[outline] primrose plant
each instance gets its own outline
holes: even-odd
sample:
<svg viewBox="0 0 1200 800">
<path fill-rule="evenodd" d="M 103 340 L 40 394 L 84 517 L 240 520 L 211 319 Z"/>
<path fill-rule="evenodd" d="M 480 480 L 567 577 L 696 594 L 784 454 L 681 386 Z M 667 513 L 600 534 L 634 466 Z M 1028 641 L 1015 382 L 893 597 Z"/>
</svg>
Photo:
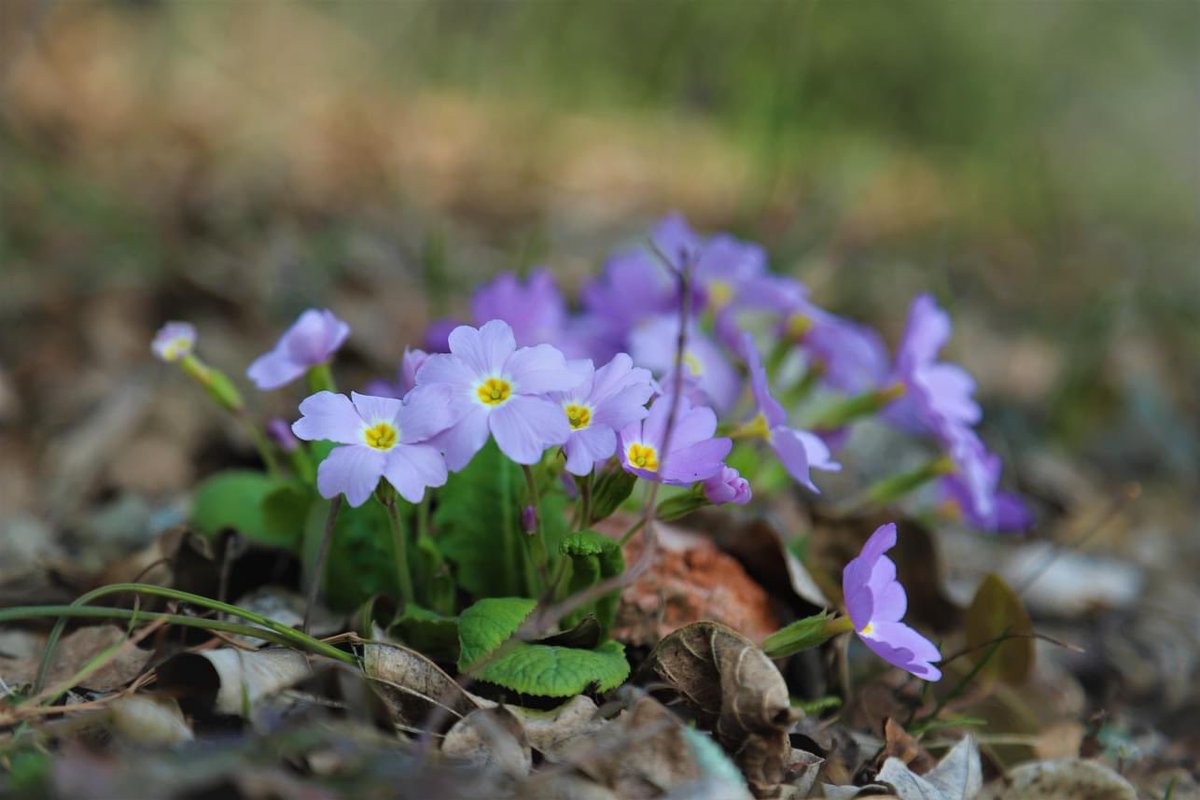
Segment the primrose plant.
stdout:
<svg viewBox="0 0 1200 800">
<path fill-rule="evenodd" d="M 293 421 L 254 422 L 232 380 L 199 358 L 195 328 L 180 321 L 165 324 L 151 346 L 158 358 L 178 364 L 245 425 L 265 469 L 228 471 L 211 477 L 197 491 L 193 522 L 207 533 L 229 528 L 300 555 L 312 593 L 337 610 L 363 609 L 368 633 L 383 631 L 484 681 L 521 693 L 554 697 L 613 688 L 629 673 L 621 645 L 608 639 L 624 565 L 621 545 L 653 519 L 671 519 L 707 506 L 763 504 L 782 491 L 818 492 L 822 474 L 841 469 L 837 455 L 854 423 L 873 417 L 928 442 L 929 462 L 865 488 L 859 499 L 874 506 L 904 500 L 931 515 L 952 513 L 989 532 L 1024 527 L 1031 519 L 1020 498 L 999 489 L 1001 464 L 973 429 L 981 417 L 968 372 L 937 357 L 950 334 L 949 317 L 928 294 L 914 299 L 894 360 L 876 331 L 818 307 L 798 280 L 769 272 L 764 248 L 726 234 L 702 236 L 675 214 L 656 225 L 645 244 L 617 251 L 583 287 L 573 309 L 547 269 L 534 270 L 526 280 L 507 273 L 475 290 L 469 320 L 437 320 L 426 333 L 423 349 L 406 348 L 393 378 L 374 381 L 361 392 L 339 393 L 330 364 L 353 333 L 330 309 L 308 309 L 245 374 L 262 391 L 282 390 L 303 378 L 308 390 Z M 850 631 L 887 662 L 928 681 L 940 678 L 938 647 L 902 622 L 907 596 L 886 553 L 897 542 L 894 524 L 877 529 L 842 574 L 846 616 L 819 615 L 786 627 L 763 643 L 769 654 L 784 654 Z M 399 598 L 395 613 L 381 616 L 380 594 Z"/>
</svg>

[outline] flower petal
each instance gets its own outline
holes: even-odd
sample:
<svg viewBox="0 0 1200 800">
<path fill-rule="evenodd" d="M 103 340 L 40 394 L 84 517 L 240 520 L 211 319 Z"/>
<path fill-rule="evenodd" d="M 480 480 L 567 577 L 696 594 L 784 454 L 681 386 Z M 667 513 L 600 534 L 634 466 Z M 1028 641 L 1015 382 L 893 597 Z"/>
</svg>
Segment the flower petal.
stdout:
<svg viewBox="0 0 1200 800">
<path fill-rule="evenodd" d="M 465 467 L 486 442 L 489 432 L 487 411 L 477 406 L 469 411 L 451 426 L 434 437 L 430 443 L 442 450 L 445 454 L 447 464 L 450 470 L 457 471 Z"/>
<path fill-rule="evenodd" d="M 422 365 L 416 371 L 415 379 L 417 386 L 443 383 L 461 387 L 470 387 L 480 376 L 471 369 L 462 359 L 455 355 L 438 353 L 429 355 Z"/>
<path fill-rule="evenodd" d="M 584 476 L 592 471 L 596 462 L 604 460 L 612 456 L 616 449 L 617 437 L 612 428 L 594 425 L 588 429 L 572 433 L 563 448 L 567 457 L 565 466 L 567 471 L 578 476 Z"/>
<path fill-rule="evenodd" d="M 490 413 L 488 421 L 490 429 L 501 451 L 515 462 L 522 464 L 532 464 L 538 461 L 548 446 L 565 443 L 572 432 L 560 405 L 545 398 L 526 396 L 515 396 L 506 403 L 497 407 Z"/>
<path fill-rule="evenodd" d="M 687 484 L 702 480 L 719 472 L 723 465 L 723 460 L 732 448 L 732 442 L 729 438 L 721 437 L 706 440 L 678 450 L 674 448 L 661 458 L 659 474 L 664 482 L 680 484 Z"/>
<path fill-rule="evenodd" d="M 864 643 L 880 656 L 890 663 L 926 680 L 935 681 L 941 678 L 941 671 L 929 662 L 942 660 L 936 645 L 912 628 L 900 622 L 877 622 L 868 635 L 859 634 Z"/>
<path fill-rule="evenodd" d="M 381 421 L 395 423 L 403 404 L 401 400 L 389 397 L 366 395 L 351 391 L 351 399 L 361 418 L 368 425 Z"/>
<path fill-rule="evenodd" d="M 450 333 L 448 341 L 451 353 L 461 358 L 474 375 L 480 377 L 497 374 L 501 371 L 506 361 L 516 348 L 515 338 L 511 326 L 501 320 L 490 320 L 477 329 L 469 326 L 460 326 Z"/>
<path fill-rule="evenodd" d="M 426 441 L 450 427 L 477 408 L 477 404 L 466 397 L 460 387 L 444 384 L 431 384 L 414 388 L 405 398 L 404 406 L 398 411 L 397 418 L 400 430 L 400 441 L 406 445 Z"/>
<path fill-rule="evenodd" d="M 307 367 L 292 360 L 283 347 L 277 347 L 255 359 L 248 367 L 246 374 L 259 390 L 266 391 L 281 387 L 302 376 L 306 372 Z"/>
<path fill-rule="evenodd" d="M 356 508 L 366 501 L 374 490 L 383 472 L 385 460 L 384 453 L 366 446 L 346 445 L 334 449 L 319 465 L 317 480 L 319 492 L 323 497 L 331 499 L 339 494 L 345 494 L 348 504 Z"/>
<path fill-rule="evenodd" d="M 417 503 L 422 500 L 426 487 L 439 487 L 446 483 L 448 476 L 446 460 L 436 447 L 428 445 L 400 445 L 387 453 L 384 476 L 400 495 L 410 502 Z"/>
<path fill-rule="evenodd" d="M 298 438 L 311 441 L 327 440 L 343 444 L 360 444 L 363 421 L 351 400 L 344 395 L 326 391 L 321 391 L 305 399 L 299 406 L 302 417 L 292 425 L 292 431 Z"/>
<path fill-rule="evenodd" d="M 558 349 L 551 345 L 543 344 L 532 347 L 521 348 L 512 353 L 503 364 L 502 371 L 514 381 L 516 393 L 531 395 L 555 391 L 567 391 L 579 385 L 583 379 L 580 373 L 568 369 L 565 357 Z"/>
</svg>

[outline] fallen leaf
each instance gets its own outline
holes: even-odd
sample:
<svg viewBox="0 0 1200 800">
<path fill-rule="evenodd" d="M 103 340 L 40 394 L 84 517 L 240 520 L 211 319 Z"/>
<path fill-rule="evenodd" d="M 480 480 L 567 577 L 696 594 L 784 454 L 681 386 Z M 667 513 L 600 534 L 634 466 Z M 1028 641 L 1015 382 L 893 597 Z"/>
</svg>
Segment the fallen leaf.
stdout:
<svg viewBox="0 0 1200 800">
<path fill-rule="evenodd" d="M 889 717 L 885 720 L 884 729 L 885 745 L 882 755 L 884 759 L 891 758 L 897 758 L 911 769 L 919 773 L 924 773 L 930 771 L 936 763 L 930 754 L 920 746 L 919 742 L 912 736 L 893 718 Z"/>
<path fill-rule="evenodd" d="M 214 714 L 248 717 L 261 700 L 308 677 L 313 670 L 314 658 L 287 648 L 273 648 L 257 651 L 228 648 L 197 653 L 183 653 L 172 657 L 158 668 L 158 685 L 161 690 L 179 698 L 185 711 L 191 714 Z"/>
<path fill-rule="evenodd" d="M 1020 599 L 1008 584 L 996 573 L 988 573 L 980 584 L 972 601 L 965 613 L 964 623 L 972 660 L 977 664 L 988 658 L 978 674 L 984 680 L 999 680 L 1012 685 L 1022 685 L 1028 678 L 1034 666 L 1035 641 L 1032 637 L 1033 627 L 1029 616 Z M 995 640 L 1007 635 L 1016 636 L 995 645 Z"/>
<path fill-rule="evenodd" d="M 104 665 L 80 681 L 80 686 L 100 692 L 109 692 L 125 686 L 142 673 L 153 654 L 136 646 L 121 647 L 128 638 L 124 630 L 113 625 L 101 625 L 81 628 L 64 636 L 58 645 L 47 674 L 47 686 L 55 686 L 71 679 L 93 660 L 107 653 Z M 0 659 L 0 676 L 10 685 L 30 684 L 34 681 L 42 658 L 42 649 L 20 660 Z"/>
<path fill-rule="evenodd" d="M 718 741 L 730 752 L 758 795 L 770 791 L 783 780 L 785 759 L 790 758 L 791 750 L 786 733 L 795 719 L 786 684 L 774 663 L 750 640 L 722 625 L 711 622 L 698 622 L 686 626 L 668 636 L 656 647 L 639 671 L 638 683 L 664 682 L 684 700 L 701 726 L 715 731 Z"/>
<path fill-rule="evenodd" d="M 608 722 L 600 718 L 598 709 L 594 701 L 586 695 L 578 695 L 550 711 L 544 711 L 514 706 L 507 707 L 521 719 L 531 746 L 551 761 L 557 761 L 561 750 L 575 740 L 596 732 Z"/>
<path fill-rule="evenodd" d="M 504 706 L 477 709 L 457 721 L 450 729 L 442 741 L 441 749 L 444 754 L 469 761 L 476 768 L 497 770 L 513 777 L 520 777 L 528 774 L 532 767 L 532 750 L 522 722 L 514 713 Z"/>
<path fill-rule="evenodd" d="M 142 694 L 117 699 L 108 706 L 111 723 L 115 732 L 132 742 L 143 745 L 173 745 L 195 740 L 193 732 L 185 720 L 178 704 L 174 699 Z"/>
<path fill-rule="evenodd" d="M 363 668 L 390 709 L 398 726 L 415 731 L 431 717 L 435 709 L 440 709 L 444 717 L 437 729 L 443 730 L 479 707 L 476 701 L 455 681 L 435 664 L 419 653 L 403 646 L 376 642 L 364 644 L 362 658 Z"/>
<path fill-rule="evenodd" d="M 1133 786 L 1116 772 L 1096 761 L 1074 758 L 1030 763 L 1011 769 L 1002 780 L 990 784 L 978 800 L 1136 800 L 1138 796 Z"/>
<path fill-rule="evenodd" d="M 982 785 L 982 771 L 978 748 L 973 738 L 969 736 L 962 739 L 934 768 L 924 775 L 918 775 L 896 757 L 887 759 L 877 775 L 876 781 L 889 785 L 900 800 L 962 800 L 976 797 Z"/>
</svg>

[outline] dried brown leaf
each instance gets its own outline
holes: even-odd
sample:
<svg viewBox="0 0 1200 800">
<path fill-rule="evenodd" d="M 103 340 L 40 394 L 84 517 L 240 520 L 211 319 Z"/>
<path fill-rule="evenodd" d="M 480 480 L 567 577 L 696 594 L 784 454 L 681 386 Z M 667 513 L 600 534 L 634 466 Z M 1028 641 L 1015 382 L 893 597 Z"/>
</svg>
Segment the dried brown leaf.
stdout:
<svg viewBox="0 0 1200 800">
<path fill-rule="evenodd" d="M 182 653 L 171 658 L 158 668 L 158 687 L 179 699 L 184 709 L 190 713 L 216 714 L 247 717 L 263 699 L 308 677 L 314 669 L 314 657 L 285 648 L 274 648 L 258 651 L 250 651 L 228 648 L 197 653 Z"/>
<path fill-rule="evenodd" d="M 390 709 L 397 725 L 417 731 L 435 709 L 440 708 L 444 717 L 444 729 L 478 708 L 478 704 L 461 686 L 429 659 L 417 652 L 399 645 L 371 642 L 363 646 L 363 668 Z"/>
<path fill-rule="evenodd" d="M 525 729 L 520 719 L 505 706 L 487 709 L 476 709 L 457 721 L 447 733 L 441 744 L 441 749 L 444 754 L 469 761 L 478 768 L 498 770 L 512 777 L 526 776 L 532 768 L 532 752 Z"/>
</svg>

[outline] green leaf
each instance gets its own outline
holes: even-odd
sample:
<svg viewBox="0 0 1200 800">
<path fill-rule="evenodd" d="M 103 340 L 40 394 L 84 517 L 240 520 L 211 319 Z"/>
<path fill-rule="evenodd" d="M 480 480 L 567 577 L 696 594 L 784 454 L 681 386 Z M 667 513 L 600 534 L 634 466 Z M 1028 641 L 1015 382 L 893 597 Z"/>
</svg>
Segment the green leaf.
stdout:
<svg viewBox="0 0 1200 800">
<path fill-rule="evenodd" d="M 594 487 L 592 497 L 591 518 L 586 524 L 593 524 L 610 516 L 632 493 L 637 480 L 637 476 L 618 467 L 612 468 L 601 474 Z"/>
<path fill-rule="evenodd" d="M 228 470 L 216 474 L 203 481 L 197 489 L 193 500 L 192 523 L 204 534 L 214 535 L 227 528 L 236 530 L 247 538 L 267 544 L 285 547 L 296 546 L 295 538 L 275 536 L 264 515 L 263 502 L 270 494 L 286 484 L 261 472 L 250 470 Z"/>
<path fill-rule="evenodd" d="M 563 555 L 571 559 L 570 577 L 566 585 L 566 594 L 573 594 L 583 590 L 604 579 L 619 575 L 624 569 L 625 564 L 621 547 L 615 539 L 592 530 L 585 530 L 569 534 L 563 538 L 560 549 Z M 566 624 L 572 624 L 590 612 L 595 614 L 604 631 L 608 630 L 615 618 L 619 600 L 619 591 L 614 591 L 597 600 L 593 607 L 580 609 L 565 620 Z"/>
<path fill-rule="evenodd" d="M 984 578 L 965 614 L 965 624 L 968 647 L 972 649 L 972 657 L 977 663 L 994 649 L 986 645 L 1002 636 L 1015 634 L 1021 637 L 1008 639 L 995 647 L 989 661 L 980 668 L 979 674 L 982 679 L 998 680 L 1011 685 L 1019 685 L 1025 682 L 1032 671 L 1034 660 L 1034 641 L 1030 636 L 1033 632 L 1032 623 L 1018 596 L 999 575 L 991 573 Z"/>
<path fill-rule="evenodd" d="M 606 692 L 620 686 L 629 675 L 630 667 L 620 643 L 610 640 L 593 650 L 578 649 L 559 646 L 521 642 L 513 644 L 479 667 L 474 673 L 476 678 L 523 694 L 546 697 L 569 697 L 588 691 Z"/>
<path fill-rule="evenodd" d="M 491 654 L 513 635 L 536 606 L 536 600 L 518 597 L 484 598 L 464 610 L 459 617 L 459 638 L 460 650 L 458 665 L 460 670 L 466 670 L 475 662 Z"/>
<path fill-rule="evenodd" d="M 446 615 L 454 613 L 457 589 L 454 579 L 435 540 L 428 535 L 422 535 L 417 537 L 416 548 L 411 555 L 415 565 L 414 584 L 416 596 L 425 607 L 440 614 Z"/>
<path fill-rule="evenodd" d="M 361 605 L 371 596 L 382 593 L 398 594 L 395 557 L 387 511 L 373 498 L 356 509 L 343 503 L 336 520 L 324 577 L 325 599 L 331 608 L 338 611 L 349 611 Z M 313 502 L 309 512 L 305 535 L 306 547 L 318 545 L 322 537 L 329 507 L 329 501 Z"/>
<path fill-rule="evenodd" d="M 438 491 L 438 505 L 433 517 L 437 532 L 436 540 L 446 558 L 455 565 L 457 584 L 476 597 L 499 597 L 520 595 L 528 592 L 525 581 L 525 545 L 520 527 L 520 496 L 524 483 L 519 467 L 505 457 L 490 440 L 465 469 L 450 476 L 447 484 Z"/>
<path fill-rule="evenodd" d="M 261 507 L 265 530 L 272 541 L 283 543 L 290 549 L 298 550 L 303 539 L 306 523 L 310 509 L 317 496 L 309 486 L 296 481 L 288 481 L 277 485 L 266 494 L 262 501 Z"/>
<path fill-rule="evenodd" d="M 388 628 L 388 632 L 403 644 L 422 653 L 434 661 L 447 662 L 456 660 L 459 655 L 459 619 L 452 617 L 444 616 L 433 611 L 411 604 L 403 614 Z"/>
</svg>

